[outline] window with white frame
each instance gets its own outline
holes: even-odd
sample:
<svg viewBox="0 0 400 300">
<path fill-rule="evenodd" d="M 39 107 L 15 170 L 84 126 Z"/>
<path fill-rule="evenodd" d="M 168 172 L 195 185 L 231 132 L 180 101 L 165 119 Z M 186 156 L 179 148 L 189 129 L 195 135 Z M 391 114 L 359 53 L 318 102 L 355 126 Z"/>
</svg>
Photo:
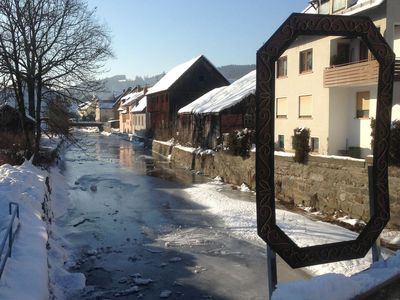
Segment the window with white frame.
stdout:
<svg viewBox="0 0 400 300">
<path fill-rule="evenodd" d="M 329 14 L 330 12 L 330 7 L 331 3 L 330 0 L 322 0 L 321 3 L 321 5 L 319 7 L 319 14 Z"/>
<path fill-rule="evenodd" d="M 311 118 L 312 116 L 312 96 L 310 95 L 299 96 L 299 118 Z"/>
<path fill-rule="evenodd" d="M 276 98 L 276 118 L 287 118 L 287 99 L 286 97 Z"/>
<path fill-rule="evenodd" d="M 319 151 L 319 138 L 315 137 L 311 137 L 310 140 L 310 151 L 316 153 L 320 152 Z"/>
<path fill-rule="evenodd" d="M 370 104 L 370 92 L 368 91 L 365 91 L 361 92 L 357 92 L 356 105 L 356 118 L 369 118 Z"/>
<path fill-rule="evenodd" d="M 333 12 L 339 11 L 340 10 L 346 8 L 346 0 L 333 0 Z"/>
<path fill-rule="evenodd" d="M 278 135 L 278 145 L 279 149 L 284 149 L 285 147 L 285 142 L 284 135 Z"/>
<path fill-rule="evenodd" d="M 287 56 L 283 56 L 285 57 L 280 57 L 277 61 L 277 76 L 278 78 L 282 77 L 286 77 L 287 75 Z"/>
<path fill-rule="evenodd" d="M 300 73 L 311 72 L 313 67 L 313 51 L 312 49 L 308 49 L 300 52 L 299 63 L 299 71 Z"/>
</svg>

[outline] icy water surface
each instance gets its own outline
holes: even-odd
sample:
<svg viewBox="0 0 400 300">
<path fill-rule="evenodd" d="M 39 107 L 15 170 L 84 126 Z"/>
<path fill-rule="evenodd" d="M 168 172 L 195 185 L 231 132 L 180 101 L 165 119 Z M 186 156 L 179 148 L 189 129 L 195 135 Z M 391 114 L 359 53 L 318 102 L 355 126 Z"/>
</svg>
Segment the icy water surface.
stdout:
<svg viewBox="0 0 400 300">
<path fill-rule="evenodd" d="M 171 169 L 167 162 L 152 157 L 150 153 L 135 148 L 132 143 L 113 137 L 92 134 L 84 136 L 78 146 L 74 146 L 67 152 L 63 166 L 63 173 L 67 180 L 72 205 L 67 215 L 57 221 L 68 233 L 66 237 L 75 250 L 75 262 L 71 269 L 85 274 L 87 288 L 73 299 L 266 299 L 265 249 L 231 236 L 217 217 L 207 214 L 202 207 L 190 201 L 183 190 L 185 186 L 206 181 L 205 177 L 197 176 L 188 171 Z M 280 280 L 289 280 L 308 277 L 301 272 L 294 272 L 285 265 L 281 265 L 279 273 Z M 230 194 L 236 191 L 225 191 Z"/>
</svg>

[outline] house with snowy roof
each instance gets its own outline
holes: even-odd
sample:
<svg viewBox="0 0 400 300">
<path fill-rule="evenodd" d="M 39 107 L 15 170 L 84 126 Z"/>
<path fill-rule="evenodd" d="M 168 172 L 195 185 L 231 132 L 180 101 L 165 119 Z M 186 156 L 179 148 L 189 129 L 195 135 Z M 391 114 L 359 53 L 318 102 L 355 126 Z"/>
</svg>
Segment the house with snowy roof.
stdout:
<svg viewBox="0 0 400 300">
<path fill-rule="evenodd" d="M 256 71 L 254 70 L 228 86 L 216 88 L 205 94 L 178 111 L 179 119 L 179 133 L 178 140 L 183 144 L 188 144 L 192 146 L 200 146 L 204 148 L 213 148 L 217 146 L 219 138 L 236 130 L 240 130 L 244 128 L 255 129 L 255 102 L 256 80 Z"/>
<path fill-rule="evenodd" d="M 276 64 L 276 76 L 275 89 L 276 95 L 275 118 L 275 140 L 278 148 L 291 151 L 293 131 L 295 127 L 306 127 L 311 129 L 311 151 L 315 153 L 334 155 L 350 155 L 356 157 L 364 157 L 371 153 L 371 118 L 375 117 L 376 111 L 377 88 L 379 65 L 372 55 L 368 48 L 360 38 L 340 37 L 335 36 L 325 37 L 311 37 L 299 36 L 280 57 Z M 394 91 L 392 114 L 392 119 L 400 119 L 400 0 L 322 0 L 313 2 L 305 9 L 304 13 L 343 15 L 365 15 L 371 18 L 395 53 L 397 58 L 395 74 Z"/>
<path fill-rule="evenodd" d="M 137 120 L 137 115 L 135 114 L 141 113 L 141 118 L 143 113 L 145 114 L 144 119 L 139 121 L 144 121 L 144 125 L 139 125 L 147 128 L 146 123 L 146 112 L 144 111 L 146 108 L 146 98 L 144 101 L 140 101 L 146 96 L 147 88 L 143 88 L 139 87 L 132 89 L 130 93 L 125 94 L 125 96 L 121 97 L 118 112 L 119 110 L 119 118 L 120 132 L 133 134 L 135 130 L 135 126 L 139 126 Z M 139 102 L 141 103 L 140 107 L 145 107 L 139 112 L 137 109 Z"/>
<path fill-rule="evenodd" d="M 147 95 L 143 95 L 145 96 L 137 100 L 135 104 L 131 106 L 130 111 L 130 113 L 132 117 L 132 133 L 137 136 L 141 137 L 145 137 L 148 133 L 148 129 L 150 128 L 149 120 L 150 121 L 149 113 L 147 111 Z"/>
<path fill-rule="evenodd" d="M 150 126 L 156 139 L 167 140 L 176 136 L 178 124 L 177 119 L 177 113 L 179 109 L 206 93 L 215 88 L 228 85 L 228 81 L 205 56 L 201 55 L 177 66 L 176 66 L 163 76 L 147 93 L 147 110 L 150 114 Z"/>
</svg>

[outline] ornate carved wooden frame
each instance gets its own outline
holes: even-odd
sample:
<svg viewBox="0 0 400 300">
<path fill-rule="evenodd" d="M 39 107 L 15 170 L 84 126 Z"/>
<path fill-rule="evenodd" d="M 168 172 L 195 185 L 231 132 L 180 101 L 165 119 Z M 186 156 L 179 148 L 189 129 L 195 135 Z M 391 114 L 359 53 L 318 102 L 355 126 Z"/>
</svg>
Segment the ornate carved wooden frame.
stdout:
<svg viewBox="0 0 400 300">
<path fill-rule="evenodd" d="M 395 57 L 393 52 L 369 17 L 304 14 L 295 13 L 291 15 L 259 50 L 257 54 L 257 89 L 256 93 L 257 117 L 257 150 L 256 157 L 257 195 L 257 219 L 258 235 L 293 268 L 333 262 L 364 257 L 380 234 L 390 218 L 390 211 L 388 189 L 388 156 L 393 88 L 394 67 Z M 299 35 L 314 36 L 329 36 L 360 37 L 366 44 L 379 63 L 379 75 L 377 101 L 376 124 L 373 165 L 374 214 L 356 240 L 347 241 L 300 248 L 276 225 L 275 202 L 274 173 L 275 81 L 275 62 Z"/>
</svg>

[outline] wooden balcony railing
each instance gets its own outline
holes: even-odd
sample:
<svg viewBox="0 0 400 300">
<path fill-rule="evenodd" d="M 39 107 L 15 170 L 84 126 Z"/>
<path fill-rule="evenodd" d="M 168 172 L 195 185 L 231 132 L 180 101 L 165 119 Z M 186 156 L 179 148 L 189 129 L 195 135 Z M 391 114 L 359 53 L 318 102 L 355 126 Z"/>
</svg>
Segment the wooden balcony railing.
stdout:
<svg viewBox="0 0 400 300">
<path fill-rule="evenodd" d="M 395 66 L 394 79 L 396 81 L 400 81 L 400 58 L 396 58 Z"/>
<path fill-rule="evenodd" d="M 346 86 L 350 86 L 370 84 L 377 84 L 378 80 L 379 72 L 379 63 L 375 60 L 371 60 L 365 61 L 356 62 L 340 65 L 333 66 L 325 69 L 324 72 L 324 87 L 329 88 L 333 87 Z"/>
</svg>

